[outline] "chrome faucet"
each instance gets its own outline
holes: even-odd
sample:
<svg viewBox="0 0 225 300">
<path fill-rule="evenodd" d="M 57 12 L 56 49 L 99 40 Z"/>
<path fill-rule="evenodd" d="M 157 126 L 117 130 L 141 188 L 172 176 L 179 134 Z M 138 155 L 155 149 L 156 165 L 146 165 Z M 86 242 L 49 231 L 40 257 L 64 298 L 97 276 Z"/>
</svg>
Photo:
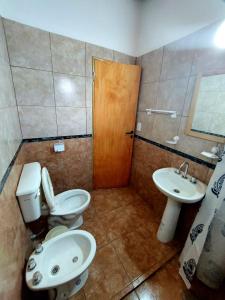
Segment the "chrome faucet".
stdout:
<svg viewBox="0 0 225 300">
<path fill-rule="evenodd" d="M 180 168 L 176 170 L 177 175 L 178 174 L 182 174 L 183 179 L 184 178 L 187 178 L 187 174 L 189 166 L 189 163 L 186 161 L 185 161 L 178 167 Z M 181 170 L 184 168 L 184 171 Z"/>
<path fill-rule="evenodd" d="M 39 271 L 37 271 L 33 274 L 32 283 L 32 284 L 36 286 L 37 285 L 41 282 L 43 276 L 42 275 Z"/>
</svg>

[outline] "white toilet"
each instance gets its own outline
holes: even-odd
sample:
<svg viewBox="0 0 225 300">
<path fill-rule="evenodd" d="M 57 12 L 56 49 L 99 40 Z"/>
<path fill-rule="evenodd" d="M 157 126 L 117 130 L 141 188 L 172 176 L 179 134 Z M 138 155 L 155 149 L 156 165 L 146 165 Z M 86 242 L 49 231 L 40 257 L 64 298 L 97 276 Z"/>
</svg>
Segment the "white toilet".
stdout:
<svg viewBox="0 0 225 300">
<path fill-rule="evenodd" d="M 53 300 L 62 300 L 67 299 L 78 292 L 83 287 L 87 280 L 88 276 L 88 269 L 94 258 L 96 251 L 96 243 L 94 237 L 86 231 L 82 230 L 69 230 L 45 241 L 37 247 L 35 251 L 31 255 L 27 264 L 26 273 L 26 282 L 29 288 L 35 291 L 44 290 L 49 290 L 49 298 Z"/>
<path fill-rule="evenodd" d="M 50 216 L 48 220 L 49 228 L 52 228 L 59 225 L 64 225 L 71 229 L 75 229 L 79 227 L 83 224 L 83 219 L 82 215 L 85 210 L 88 206 L 90 202 L 90 193 L 84 190 L 80 189 L 75 189 L 66 191 L 57 195 L 54 195 L 53 187 L 49 173 L 45 166 L 42 170 L 42 185 L 47 203 L 49 207 L 50 211 Z"/>
</svg>

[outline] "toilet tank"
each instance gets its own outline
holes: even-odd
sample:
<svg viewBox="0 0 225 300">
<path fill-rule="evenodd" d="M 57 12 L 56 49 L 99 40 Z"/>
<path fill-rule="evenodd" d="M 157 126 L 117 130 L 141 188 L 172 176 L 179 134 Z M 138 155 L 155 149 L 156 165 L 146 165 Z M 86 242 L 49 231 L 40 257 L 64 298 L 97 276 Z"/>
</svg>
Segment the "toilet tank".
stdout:
<svg viewBox="0 0 225 300">
<path fill-rule="evenodd" d="M 41 215 L 41 203 L 40 196 L 41 174 L 41 168 L 40 163 L 36 162 L 24 164 L 17 189 L 16 194 L 18 198 L 20 207 L 23 215 L 24 221 L 27 223 L 37 220 Z"/>
</svg>

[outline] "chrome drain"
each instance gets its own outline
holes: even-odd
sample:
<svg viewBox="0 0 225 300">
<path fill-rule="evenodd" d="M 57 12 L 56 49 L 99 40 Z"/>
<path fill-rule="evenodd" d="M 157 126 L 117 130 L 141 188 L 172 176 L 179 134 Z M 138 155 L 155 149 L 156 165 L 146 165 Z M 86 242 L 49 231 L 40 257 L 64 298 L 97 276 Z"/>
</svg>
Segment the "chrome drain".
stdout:
<svg viewBox="0 0 225 300">
<path fill-rule="evenodd" d="M 175 189 L 172 190 L 176 193 L 180 193 L 180 190 L 179 190 L 175 188 Z"/>
<path fill-rule="evenodd" d="M 76 255 L 74 258 L 73 256 L 72 262 L 75 263 L 78 261 L 78 257 Z"/>
<path fill-rule="evenodd" d="M 59 265 L 56 265 L 52 268 L 51 273 L 52 275 L 56 275 L 59 271 L 60 269 Z"/>
</svg>

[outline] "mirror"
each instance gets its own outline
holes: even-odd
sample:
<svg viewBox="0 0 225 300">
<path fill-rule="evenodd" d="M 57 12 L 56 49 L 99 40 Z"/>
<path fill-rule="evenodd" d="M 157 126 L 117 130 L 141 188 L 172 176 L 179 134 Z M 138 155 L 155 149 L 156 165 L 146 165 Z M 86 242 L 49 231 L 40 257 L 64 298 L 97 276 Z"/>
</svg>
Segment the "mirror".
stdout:
<svg viewBox="0 0 225 300">
<path fill-rule="evenodd" d="M 213 141 L 220 142 L 224 142 L 225 138 L 225 74 L 219 74 L 221 75 L 199 76 L 196 81 L 195 89 L 192 100 L 188 122 L 187 127 L 187 134 L 197 137 Z"/>
</svg>

